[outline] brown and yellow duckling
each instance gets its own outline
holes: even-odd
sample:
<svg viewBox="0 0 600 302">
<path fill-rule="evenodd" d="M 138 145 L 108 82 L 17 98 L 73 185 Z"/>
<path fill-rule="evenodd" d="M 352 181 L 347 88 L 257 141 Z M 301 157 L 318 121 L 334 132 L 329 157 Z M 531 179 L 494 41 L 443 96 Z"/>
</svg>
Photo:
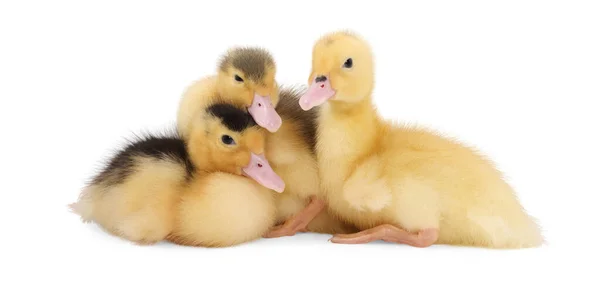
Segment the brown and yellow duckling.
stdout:
<svg viewBox="0 0 600 302">
<path fill-rule="evenodd" d="M 275 210 L 272 200 L 272 190 L 282 192 L 285 187 L 284 182 L 270 167 L 269 162 L 264 158 L 265 130 L 256 124 L 247 111 L 234 106 L 230 101 L 215 101 L 204 110 L 197 112 L 191 123 L 188 141 L 174 134 L 160 135 L 149 135 L 135 140 L 120 150 L 84 189 L 77 203 L 70 205 L 71 209 L 87 222 L 94 222 L 110 233 L 137 243 L 153 243 L 169 238 L 177 242 L 192 242 L 208 245 L 227 245 L 258 238 L 271 226 L 274 220 Z M 232 234 L 202 233 L 208 237 L 198 239 L 198 234 L 190 234 L 188 229 L 197 227 L 209 229 L 229 229 Z M 215 188 L 215 181 L 230 194 L 215 196 L 211 195 Z M 253 222 L 236 220 L 242 214 Z M 189 215 L 204 219 L 188 220 Z M 234 221 L 240 221 L 237 228 Z"/>
<path fill-rule="evenodd" d="M 187 89 L 180 104 L 178 116 L 178 130 L 184 138 L 189 131 L 190 117 L 196 111 L 208 106 L 215 95 L 226 96 L 241 108 L 246 108 L 256 122 L 261 126 L 268 125 L 270 121 L 276 121 L 276 127 L 269 128 L 265 153 L 275 172 L 283 178 L 286 184 L 286 191 L 275 196 L 275 203 L 278 209 L 277 224 L 286 223 L 277 227 L 265 236 L 270 237 L 291 235 L 298 231 L 307 231 L 325 233 L 336 233 L 345 232 L 345 227 L 326 212 L 318 213 L 324 205 L 319 189 L 319 180 L 314 147 L 316 127 L 314 113 L 301 110 L 298 105 L 299 92 L 293 89 L 281 89 L 275 80 L 276 70 L 275 61 L 267 51 L 261 48 L 231 48 L 222 58 L 218 65 L 218 74 L 196 82 Z M 267 105 L 261 95 L 267 96 L 271 103 Z M 318 217 L 312 222 L 314 216 Z"/>
<path fill-rule="evenodd" d="M 209 106 L 213 100 L 229 100 L 237 106 L 245 107 L 258 125 L 272 132 L 277 131 L 281 125 L 281 119 L 274 109 L 278 101 L 278 87 L 275 80 L 276 72 L 276 66 L 272 55 L 262 48 L 250 47 L 239 47 L 229 49 L 222 57 L 218 64 L 217 74 L 200 79 L 192 83 L 185 91 L 181 99 L 177 115 L 177 129 L 184 139 L 189 136 L 191 121 L 197 112 Z"/>
</svg>

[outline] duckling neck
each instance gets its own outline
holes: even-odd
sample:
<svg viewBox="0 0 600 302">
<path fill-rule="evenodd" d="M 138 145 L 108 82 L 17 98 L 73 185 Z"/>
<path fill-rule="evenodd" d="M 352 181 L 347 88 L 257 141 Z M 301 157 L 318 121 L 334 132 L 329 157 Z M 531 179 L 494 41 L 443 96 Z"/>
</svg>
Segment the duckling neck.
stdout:
<svg viewBox="0 0 600 302">
<path fill-rule="evenodd" d="M 319 129 L 319 156 L 325 160 L 331 160 L 342 159 L 351 161 L 362 156 L 370 151 L 374 147 L 377 142 L 377 133 L 381 127 L 376 110 L 369 97 L 359 102 L 352 103 L 337 101 L 330 101 L 326 104 L 320 117 Z"/>
<path fill-rule="evenodd" d="M 204 144 L 197 144 L 195 140 L 192 140 L 187 147 L 187 151 L 189 155 L 191 163 L 192 163 L 197 171 L 207 172 L 211 172 L 215 170 L 215 165 L 213 161 L 211 156 L 210 151 Z"/>
<path fill-rule="evenodd" d="M 345 115 L 351 117 L 362 117 L 367 118 L 370 116 L 375 116 L 376 112 L 374 108 L 370 98 L 368 98 L 360 101 L 351 103 L 343 101 L 328 101 L 331 113 L 341 116 Z"/>
</svg>

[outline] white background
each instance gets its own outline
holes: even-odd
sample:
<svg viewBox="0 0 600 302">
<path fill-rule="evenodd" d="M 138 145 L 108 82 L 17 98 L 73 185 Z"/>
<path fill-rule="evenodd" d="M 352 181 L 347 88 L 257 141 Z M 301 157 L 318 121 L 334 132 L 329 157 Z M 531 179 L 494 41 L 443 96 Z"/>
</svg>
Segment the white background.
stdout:
<svg viewBox="0 0 600 302">
<path fill-rule="evenodd" d="M 3 243 L 0 259 L 0 300 L 5 301 L 194 301 L 248 300 L 273 301 L 417 301 L 459 298 L 463 301 L 535 301 L 552 297 L 577 301 L 598 301 L 598 198 L 600 70 L 600 12 L 597 1 L 362 1 L 266 2 L 248 1 L 133 2 L 129 1 L 2 1 L 0 5 L 0 82 L 1 164 L 0 219 Z M 127 137 L 144 130 L 157 131 L 173 124 L 180 95 L 191 81 L 215 71 L 216 60 L 230 45 L 266 46 L 278 62 L 277 80 L 284 85 L 302 85 L 307 82 L 313 42 L 327 31 L 351 28 L 370 41 L 376 56 L 376 89 L 374 99 L 385 117 L 429 126 L 477 147 L 493 158 L 520 195 L 523 205 L 542 224 L 548 245 L 535 250 L 500 251 L 442 246 L 420 249 L 384 243 L 345 246 L 328 243 L 328 235 L 304 234 L 286 238 L 262 240 L 227 249 L 188 248 L 165 243 L 143 248 L 111 236 L 92 225 L 85 225 L 65 207 L 75 201 L 84 182 Z"/>
</svg>

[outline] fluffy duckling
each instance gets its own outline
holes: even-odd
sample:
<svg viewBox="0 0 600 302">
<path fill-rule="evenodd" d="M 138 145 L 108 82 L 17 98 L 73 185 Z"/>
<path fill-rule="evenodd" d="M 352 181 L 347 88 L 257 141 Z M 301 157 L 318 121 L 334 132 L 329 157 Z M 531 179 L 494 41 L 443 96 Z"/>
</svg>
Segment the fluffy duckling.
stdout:
<svg viewBox="0 0 600 302">
<path fill-rule="evenodd" d="M 365 243 L 377 240 L 407 244 L 418 247 L 425 247 L 435 244 L 467 245 L 494 248 L 521 248 L 540 246 L 544 241 L 536 221 L 525 212 L 513 190 L 504 180 L 491 161 L 480 155 L 473 149 L 428 130 L 398 125 L 382 120 L 371 100 L 374 83 L 374 64 L 370 47 L 361 37 L 349 32 L 335 32 L 322 36 L 313 47 L 311 73 L 309 79 L 309 88 L 299 102 L 304 111 L 321 105 L 317 130 L 317 155 L 322 186 L 329 206 L 335 214 L 354 224 L 362 231 L 354 234 L 337 234 L 330 240 L 335 243 Z"/>
<path fill-rule="evenodd" d="M 276 133 L 267 133 L 264 145 L 264 153 L 275 174 L 280 176 L 285 183 L 285 191 L 270 192 L 257 183 L 231 174 L 221 173 L 213 173 L 190 183 L 177 208 L 175 227 L 167 239 L 181 245 L 213 247 L 224 247 L 251 241 L 261 236 L 269 238 L 292 235 L 301 231 L 324 233 L 347 233 L 353 229 L 335 218 L 328 211 L 322 211 L 324 203 L 319 193 L 318 171 L 314 149 L 316 126 L 314 113 L 301 110 L 298 106 L 299 93 L 291 89 L 282 89 L 276 109 L 283 121 L 281 128 Z M 243 120 L 240 115 L 235 121 Z"/>
<path fill-rule="evenodd" d="M 314 150 L 314 138 L 316 130 L 315 113 L 302 111 L 298 106 L 299 93 L 293 89 L 280 89 L 275 79 L 276 71 L 276 64 L 269 52 L 260 48 L 232 48 L 224 55 L 218 65 L 218 75 L 205 78 L 192 84 L 186 91 L 180 103 L 177 122 L 179 131 L 184 139 L 189 135 L 190 117 L 197 111 L 210 105 L 215 96 L 226 97 L 237 106 L 246 107 L 256 123 L 268 129 L 266 155 L 276 173 L 282 177 L 287 185 L 285 192 L 275 195 L 275 203 L 278 209 L 276 223 L 280 225 L 265 237 L 275 237 L 292 235 L 299 231 L 307 231 L 325 233 L 342 233 L 346 231 L 339 222 L 326 212 L 320 213 L 325 204 L 319 196 L 318 172 Z"/>
<path fill-rule="evenodd" d="M 95 222 L 110 233 L 137 243 L 148 244 L 160 241 L 173 233 L 180 235 L 173 238 L 185 238 L 189 224 L 211 230 L 227 227 L 231 230 L 235 229 L 243 240 L 260 237 L 273 223 L 275 209 L 272 202 L 272 194 L 267 188 L 280 192 L 284 189 L 284 182 L 271 168 L 264 156 L 265 130 L 257 125 L 245 109 L 241 109 L 228 102 L 214 102 L 191 120 L 189 140 L 185 141 L 176 135 L 150 135 L 137 139 L 121 149 L 84 189 L 77 203 L 70 205 L 71 209 L 82 217 L 85 222 Z M 206 240 L 207 245 L 230 242 L 229 234 L 208 233 Z M 211 184 L 225 180 L 226 184 L 220 186 L 232 195 L 228 198 L 210 196 L 215 189 Z M 187 209 L 196 215 L 198 210 L 206 211 L 195 217 L 213 218 L 199 221 L 188 221 Z M 220 235 L 226 238 L 214 239 Z M 253 224 L 247 221 L 259 221 Z"/>
<path fill-rule="evenodd" d="M 316 134 L 316 114 L 317 110 L 303 111 L 298 105 L 301 94 L 297 89 L 283 88 L 280 93 L 276 110 L 283 120 L 281 128 L 275 133 L 268 133 L 265 153 L 275 172 L 283 178 L 286 184 L 285 192 L 275 195 L 275 204 L 277 208 L 276 226 L 265 237 L 270 238 L 284 236 L 291 236 L 298 232 L 311 232 L 332 234 L 339 233 L 348 233 L 356 229 L 333 216 L 325 207 L 325 203 L 320 192 L 319 175 L 315 152 Z"/>
<path fill-rule="evenodd" d="M 223 172 L 215 172 L 193 180 L 187 187 L 175 209 L 176 214 L 173 231 L 165 239 L 180 245 L 210 247 L 228 247 L 260 239 L 272 226 L 275 222 L 277 210 L 273 201 L 273 195 L 271 191 L 248 178 Z"/>
<path fill-rule="evenodd" d="M 285 188 L 284 182 L 273 170 L 265 157 L 265 147 L 266 131 L 255 122 L 245 109 L 228 104 L 212 112 L 222 118 L 207 127 L 193 125 L 189 142 L 190 158 L 209 163 L 203 158 L 207 156 L 213 159 L 211 167 L 202 167 L 205 172 L 216 172 L 194 178 L 187 186 L 176 209 L 174 228 L 166 239 L 181 245 L 213 247 L 231 246 L 260 238 L 275 222 L 276 208 L 273 201 L 274 195 L 268 188 L 281 193 Z M 245 174 L 256 181 L 239 176 Z M 209 133 L 204 138 L 202 133 Z M 225 165 L 228 161 L 232 164 Z"/>
<path fill-rule="evenodd" d="M 218 64 L 217 74 L 200 79 L 191 84 L 186 90 L 181 99 L 177 115 L 177 127 L 179 132 L 184 139 L 189 138 L 191 122 L 197 112 L 209 106 L 213 100 L 229 100 L 239 106 L 245 106 L 257 124 L 273 132 L 278 130 L 282 122 L 280 117 L 274 109 L 278 101 L 278 87 L 275 80 L 276 70 L 276 65 L 270 53 L 263 49 L 250 47 L 230 48 L 222 57 Z"/>
</svg>

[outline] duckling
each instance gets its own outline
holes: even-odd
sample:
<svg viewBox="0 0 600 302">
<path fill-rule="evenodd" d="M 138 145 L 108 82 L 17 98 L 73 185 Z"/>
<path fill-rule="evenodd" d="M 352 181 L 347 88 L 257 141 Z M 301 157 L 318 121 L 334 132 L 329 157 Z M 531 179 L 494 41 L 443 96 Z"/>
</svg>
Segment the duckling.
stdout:
<svg viewBox="0 0 600 302">
<path fill-rule="evenodd" d="M 275 203 L 278 209 L 276 219 L 278 226 L 266 236 L 270 238 L 295 234 L 300 231 L 323 232 L 328 233 L 345 231 L 340 222 L 325 212 L 321 213 L 324 203 L 318 191 L 318 173 L 314 151 L 314 137 L 316 130 L 314 114 L 301 111 L 297 104 L 300 94 L 293 88 L 280 88 L 275 80 L 276 64 L 270 53 L 263 48 L 230 48 L 219 63 L 217 75 L 208 77 L 193 83 L 186 91 L 180 103 L 177 120 L 178 130 L 184 139 L 189 136 L 190 118 L 197 111 L 209 105 L 216 96 L 225 96 L 237 106 L 246 107 L 256 123 L 270 131 L 267 136 L 266 156 L 276 173 L 282 177 L 287 185 L 285 192 L 275 197 Z"/>
<path fill-rule="evenodd" d="M 209 106 L 214 99 L 228 100 L 239 106 L 245 106 L 257 124 L 272 132 L 277 131 L 282 122 L 280 117 L 274 109 L 278 101 L 278 86 L 275 80 L 276 66 L 272 55 L 264 49 L 255 47 L 237 47 L 229 49 L 220 59 L 217 69 L 217 74 L 200 79 L 192 83 L 185 91 L 180 102 L 177 114 L 177 127 L 180 134 L 184 139 L 188 138 L 190 133 L 191 121 L 197 112 Z"/>
<path fill-rule="evenodd" d="M 179 245 L 209 247 L 228 247 L 260 239 L 272 226 L 275 222 L 277 210 L 273 201 L 273 196 L 272 192 L 249 178 L 228 173 L 220 172 L 214 172 L 200 178 L 196 178 L 188 185 L 176 207 L 175 224 L 172 232 L 167 236 L 166 240 Z"/>
<path fill-rule="evenodd" d="M 326 208 L 320 189 L 318 169 L 315 151 L 316 135 L 316 110 L 304 111 L 297 105 L 301 95 L 300 90 L 293 88 L 281 88 L 276 110 L 283 120 L 282 126 L 277 132 L 268 134 L 265 153 L 275 172 L 283 178 L 286 184 L 286 190 L 282 193 L 276 194 L 275 201 L 277 209 L 276 226 L 263 237 L 270 238 L 293 235 L 299 232 L 311 232 L 332 234 L 339 233 L 348 233 L 356 229 L 333 216 Z"/>
<path fill-rule="evenodd" d="M 226 247 L 258 239 L 274 224 L 276 211 L 273 191 L 281 193 L 286 187 L 284 182 L 274 171 L 265 156 L 265 147 L 266 131 L 255 123 L 252 117 L 244 109 L 231 104 L 226 104 L 214 109 L 215 105 L 209 106 L 209 112 L 222 118 L 209 124 L 192 122 L 192 131 L 188 143 L 190 157 L 205 165 L 201 169 L 209 174 L 194 178 L 187 186 L 176 209 L 176 217 L 173 230 L 166 239 L 181 245 L 211 247 Z M 249 176 L 253 181 L 240 175 Z M 207 155 L 211 160 L 206 160 Z"/>
<path fill-rule="evenodd" d="M 281 89 L 276 109 L 283 121 L 281 128 L 276 133 L 267 133 L 264 149 L 266 157 L 276 175 L 280 176 L 285 183 L 285 190 L 269 197 L 256 192 L 265 191 L 260 186 L 247 180 L 220 173 L 207 177 L 191 186 L 182 199 L 177 215 L 178 221 L 174 231 L 167 240 L 183 245 L 195 245 L 220 247 L 233 245 L 256 239 L 261 231 L 265 238 L 272 238 L 293 235 L 298 232 L 337 233 L 347 233 L 355 229 L 332 216 L 327 210 L 323 211 L 324 203 L 320 197 L 317 165 L 314 151 L 316 127 L 314 113 L 302 111 L 298 106 L 299 92 L 293 89 Z M 251 203 L 243 203 L 249 196 L 262 196 L 262 205 L 258 200 Z M 268 206 L 274 204 L 274 210 Z"/>
<path fill-rule="evenodd" d="M 362 231 L 351 234 L 337 234 L 331 238 L 331 242 L 350 244 L 366 243 L 377 240 L 406 244 L 417 247 L 427 247 L 433 244 L 461 245 L 494 248 L 523 248 L 540 246 L 544 241 L 535 219 L 526 213 L 515 193 L 491 161 L 478 153 L 475 149 L 426 129 L 414 126 L 402 126 L 383 120 L 371 100 L 374 83 L 374 63 L 370 47 L 364 39 L 352 32 L 340 31 L 326 34 L 315 42 L 312 52 L 312 68 L 308 81 L 310 87 L 298 102 L 307 111 L 320 106 L 317 130 L 317 154 L 321 184 L 329 208 L 338 216 L 358 227 Z"/>
<path fill-rule="evenodd" d="M 263 225 L 254 232 L 258 238 L 273 224 L 275 210 L 270 189 L 279 192 L 284 190 L 285 184 L 278 175 L 274 173 L 264 155 L 265 130 L 257 125 L 245 109 L 238 108 L 228 101 L 217 100 L 191 120 L 189 140 L 185 141 L 176 134 L 156 135 L 147 135 L 131 142 L 113 156 L 108 163 L 83 190 L 78 201 L 69 206 L 75 213 L 79 214 L 84 222 L 95 222 L 109 233 L 140 244 L 151 244 L 165 239 L 174 232 L 181 232 L 182 222 L 187 223 L 186 216 L 178 217 L 185 208 L 201 209 L 202 205 L 190 203 L 190 195 L 202 197 L 210 195 L 213 190 L 211 183 L 227 179 L 227 187 L 231 190 L 243 188 L 246 195 L 237 194 L 235 198 L 228 200 L 222 197 L 209 201 L 217 204 L 210 207 L 203 217 L 212 216 L 213 220 L 197 221 L 193 223 L 211 228 L 207 223 L 219 223 L 228 225 L 236 222 L 226 218 L 219 206 L 233 212 L 242 210 L 247 219 L 260 221 Z M 249 238 L 253 225 L 245 222 L 238 229 L 244 239 Z M 215 242 L 215 234 L 211 234 L 210 242 Z M 222 241 L 232 240 L 225 237 Z M 238 192 L 228 191 L 234 195 Z"/>
<path fill-rule="evenodd" d="M 265 162 L 270 165 L 275 174 L 280 176 L 285 183 L 285 190 L 268 195 L 263 186 L 231 174 L 221 173 L 214 173 L 190 184 L 178 206 L 174 230 L 166 239 L 181 245 L 215 247 L 224 247 L 254 240 L 261 236 L 268 238 L 290 236 L 298 232 L 337 233 L 347 233 L 351 230 L 355 230 L 334 217 L 328 211 L 323 211 L 324 203 L 319 193 L 318 172 L 314 150 L 316 126 L 314 113 L 302 111 L 298 106 L 299 93 L 293 89 L 281 89 L 276 109 L 283 121 L 281 128 L 276 133 L 267 133 L 264 145 Z M 239 117 L 231 121 L 243 120 Z M 251 203 L 247 200 L 251 198 L 255 199 Z"/>
</svg>

